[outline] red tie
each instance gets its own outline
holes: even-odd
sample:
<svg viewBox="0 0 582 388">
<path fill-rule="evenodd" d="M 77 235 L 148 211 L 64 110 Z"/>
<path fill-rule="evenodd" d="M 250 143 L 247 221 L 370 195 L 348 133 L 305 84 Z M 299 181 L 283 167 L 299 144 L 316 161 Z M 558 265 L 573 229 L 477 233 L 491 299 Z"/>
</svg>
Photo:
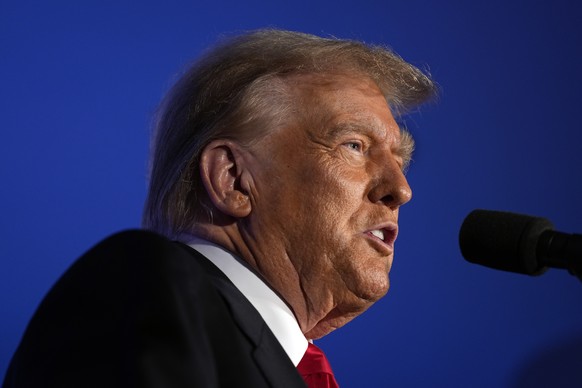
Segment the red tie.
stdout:
<svg viewBox="0 0 582 388">
<path fill-rule="evenodd" d="M 309 388 L 338 388 L 338 384 L 335 379 L 330 365 L 327 359 L 321 349 L 309 342 L 307 350 L 297 367 L 299 373 L 306 383 Z"/>
</svg>

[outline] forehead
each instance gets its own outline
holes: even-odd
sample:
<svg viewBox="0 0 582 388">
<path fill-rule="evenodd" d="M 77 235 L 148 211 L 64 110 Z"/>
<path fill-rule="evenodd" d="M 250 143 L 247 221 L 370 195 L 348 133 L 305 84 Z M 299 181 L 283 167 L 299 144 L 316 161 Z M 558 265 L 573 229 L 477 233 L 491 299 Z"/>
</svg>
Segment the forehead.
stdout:
<svg viewBox="0 0 582 388">
<path fill-rule="evenodd" d="M 342 75 L 329 75 L 309 74 L 294 77 L 290 83 L 298 103 L 298 114 L 306 128 L 313 130 L 339 128 L 349 126 L 360 126 L 378 130 L 386 134 L 390 133 L 399 136 L 399 128 L 392 114 L 385 97 L 374 81 L 364 76 Z"/>
</svg>

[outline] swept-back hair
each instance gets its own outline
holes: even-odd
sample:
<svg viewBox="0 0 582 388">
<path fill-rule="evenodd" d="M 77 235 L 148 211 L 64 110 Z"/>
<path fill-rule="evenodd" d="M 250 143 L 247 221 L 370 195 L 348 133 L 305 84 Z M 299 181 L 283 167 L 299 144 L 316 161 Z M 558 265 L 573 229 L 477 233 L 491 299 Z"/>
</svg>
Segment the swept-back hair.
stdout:
<svg viewBox="0 0 582 388">
<path fill-rule="evenodd" d="M 385 47 L 368 45 L 358 41 L 326 38 L 295 32 L 269 29 L 255 31 L 228 39 L 217 45 L 191 66 L 175 84 L 160 105 L 154 124 L 149 190 L 143 214 L 143 227 L 173 238 L 190 231 L 197 221 L 208 218 L 208 207 L 205 190 L 200 179 L 199 158 L 202 151 L 209 142 L 218 138 L 233 139 L 245 145 L 287 121 L 292 100 L 285 80 L 288 76 L 304 74 L 345 74 L 369 78 L 375 82 L 384 95 L 393 113 L 399 115 L 427 100 L 435 94 L 435 86 L 428 76 Z"/>
</svg>

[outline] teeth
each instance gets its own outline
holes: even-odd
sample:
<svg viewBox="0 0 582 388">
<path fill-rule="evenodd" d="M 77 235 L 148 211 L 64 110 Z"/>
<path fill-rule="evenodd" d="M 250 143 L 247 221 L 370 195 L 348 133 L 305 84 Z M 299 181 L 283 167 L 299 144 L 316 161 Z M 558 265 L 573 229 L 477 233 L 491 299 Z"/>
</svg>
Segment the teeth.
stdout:
<svg viewBox="0 0 582 388">
<path fill-rule="evenodd" d="M 381 230 L 373 230 L 372 229 L 371 234 L 378 238 L 382 240 L 384 240 L 384 232 Z"/>
</svg>

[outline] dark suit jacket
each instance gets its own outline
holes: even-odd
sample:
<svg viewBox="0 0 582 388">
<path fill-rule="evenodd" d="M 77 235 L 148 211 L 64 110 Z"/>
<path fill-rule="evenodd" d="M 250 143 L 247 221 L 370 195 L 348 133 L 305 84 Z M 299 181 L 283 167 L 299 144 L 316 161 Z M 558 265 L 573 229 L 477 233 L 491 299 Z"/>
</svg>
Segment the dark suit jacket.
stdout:
<svg viewBox="0 0 582 388">
<path fill-rule="evenodd" d="M 7 372 L 3 388 L 63 387 L 125 387 L 306 387 L 293 364 L 256 310 L 223 274 L 209 261 L 191 248 L 146 231 L 130 231 L 117 234 L 100 243 L 77 261 L 61 278 L 44 299 L 31 321 Z"/>
</svg>

